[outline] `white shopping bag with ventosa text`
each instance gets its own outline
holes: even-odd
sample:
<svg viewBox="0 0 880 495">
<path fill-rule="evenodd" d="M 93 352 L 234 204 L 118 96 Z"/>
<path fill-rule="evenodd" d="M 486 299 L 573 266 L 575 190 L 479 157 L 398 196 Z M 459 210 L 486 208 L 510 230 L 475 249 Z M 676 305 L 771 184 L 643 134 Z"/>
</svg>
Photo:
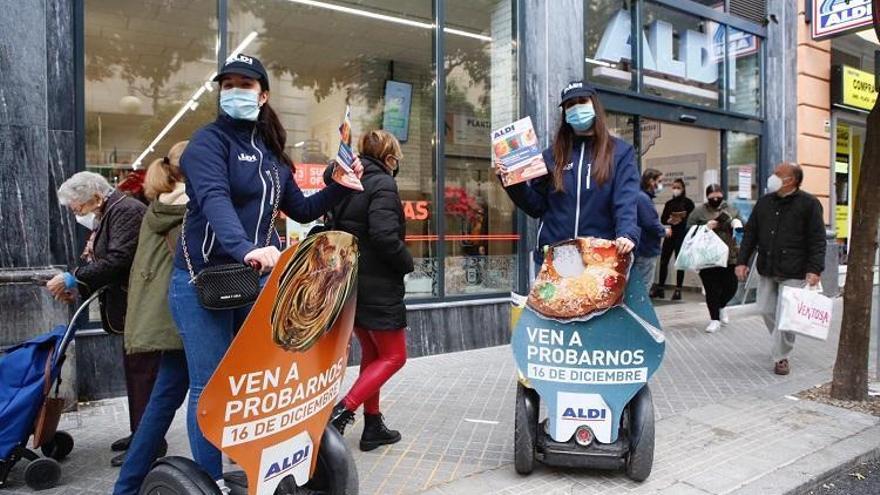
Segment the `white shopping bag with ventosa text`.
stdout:
<svg viewBox="0 0 880 495">
<path fill-rule="evenodd" d="M 777 321 L 778 330 L 791 332 L 821 340 L 826 341 L 831 324 L 833 301 L 822 294 L 818 286 L 814 288 L 801 288 L 784 286 L 781 291 Z"/>
</svg>

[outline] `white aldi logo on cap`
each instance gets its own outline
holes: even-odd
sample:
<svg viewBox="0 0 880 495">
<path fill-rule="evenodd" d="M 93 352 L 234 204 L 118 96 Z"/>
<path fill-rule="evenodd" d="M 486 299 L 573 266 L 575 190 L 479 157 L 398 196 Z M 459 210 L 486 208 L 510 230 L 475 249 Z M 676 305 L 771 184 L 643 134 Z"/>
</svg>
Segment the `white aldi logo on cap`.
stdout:
<svg viewBox="0 0 880 495">
<path fill-rule="evenodd" d="M 253 59 L 250 57 L 244 55 L 238 54 L 233 60 L 233 61 L 237 61 L 249 64 L 249 65 L 253 65 Z"/>
<path fill-rule="evenodd" d="M 583 87 L 583 83 L 581 82 L 572 82 L 565 88 L 564 92 L 570 91 L 570 90 Z"/>
</svg>

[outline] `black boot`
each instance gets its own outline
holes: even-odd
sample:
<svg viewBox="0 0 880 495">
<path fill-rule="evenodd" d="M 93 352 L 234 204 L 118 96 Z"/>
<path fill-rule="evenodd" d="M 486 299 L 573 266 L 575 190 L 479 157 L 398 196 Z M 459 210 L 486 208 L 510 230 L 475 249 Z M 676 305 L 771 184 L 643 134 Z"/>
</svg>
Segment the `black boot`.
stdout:
<svg viewBox="0 0 880 495">
<path fill-rule="evenodd" d="M 374 415 L 364 413 L 365 422 L 360 444 L 361 451 L 371 451 L 383 445 L 388 445 L 396 443 L 401 440 L 401 434 L 397 431 L 388 429 L 381 414 Z"/>
<path fill-rule="evenodd" d="M 119 439 L 115 441 L 111 444 L 111 451 L 116 452 L 123 452 L 127 450 L 129 446 L 131 440 L 133 435 L 129 435 L 129 436 Z"/>
<path fill-rule="evenodd" d="M 676 288 L 671 299 L 671 300 L 676 301 L 678 301 L 682 299 L 681 290 L 682 289 Z"/>
<path fill-rule="evenodd" d="M 665 290 L 663 286 L 654 285 L 651 290 L 650 293 L 649 297 L 652 298 L 662 299 L 665 298 Z"/>
<path fill-rule="evenodd" d="M 330 422 L 337 430 L 342 435 L 344 435 L 344 431 L 346 427 L 354 422 L 354 413 L 346 408 L 343 402 L 339 402 L 334 408 L 331 414 Z"/>
</svg>

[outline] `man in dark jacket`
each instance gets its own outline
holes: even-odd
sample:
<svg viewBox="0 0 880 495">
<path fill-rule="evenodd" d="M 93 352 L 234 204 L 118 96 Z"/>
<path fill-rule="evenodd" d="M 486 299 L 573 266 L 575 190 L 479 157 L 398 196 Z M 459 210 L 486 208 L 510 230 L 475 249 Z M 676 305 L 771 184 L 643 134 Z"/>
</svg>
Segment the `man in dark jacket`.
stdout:
<svg viewBox="0 0 880 495">
<path fill-rule="evenodd" d="M 772 351 L 776 374 L 787 375 L 790 370 L 788 358 L 793 348 L 796 334 L 776 330 L 776 314 L 779 292 L 783 286 L 799 287 L 818 285 L 824 267 L 825 247 L 825 227 L 822 206 L 816 198 L 800 189 L 803 178 L 803 170 L 797 164 L 785 162 L 778 165 L 768 181 L 768 193 L 759 199 L 746 225 L 736 268 L 737 277 L 741 280 L 747 279 L 752 253 L 757 253 L 757 270 L 760 277 L 758 289 L 758 303 L 766 325 L 774 340 Z"/>
</svg>

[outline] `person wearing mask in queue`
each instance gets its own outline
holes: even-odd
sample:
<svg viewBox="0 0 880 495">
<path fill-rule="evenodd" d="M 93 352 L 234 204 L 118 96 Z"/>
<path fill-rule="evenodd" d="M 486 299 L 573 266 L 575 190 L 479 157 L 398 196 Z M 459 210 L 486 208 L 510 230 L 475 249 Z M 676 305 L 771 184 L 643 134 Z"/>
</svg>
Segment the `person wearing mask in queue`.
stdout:
<svg viewBox="0 0 880 495">
<path fill-rule="evenodd" d="M 571 82 L 561 93 L 561 121 L 552 146 L 542 152 L 549 174 L 533 180 L 509 186 L 505 190 L 514 203 L 528 215 L 539 220 L 536 249 L 532 258 L 539 268 L 543 261 L 543 247 L 573 238 L 590 236 L 614 241 L 620 253 L 631 253 L 640 239 L 636 205 L 639 192 L 639 178 L 632 146 L 609 133 L 605 112 L 594 89 L 587 82 Z M 505 173 L 503 165 L 496 162 L 495 169 L 499 175 Z"/>
<path fill-rule="evenodd" d="M 790 372 L 789 357 L 795 343 L 795 333 L 776 330 L 776 313 L 779 294 L 783 286 L 800 287 L 818 285 L 825 267 L 825 252 L 826 246 L 823 208 L 817 198 L 800 189 L 804 175 L 801 166 L 790 162 L 785 162 L 778 165 L 768 180 L 767 193 L 759 199 L 745 227 L 736 270 L 739 279 L 745 281 L 748 275 L 751 256 L 757 252 L 756 264 L 759 280 L 757 299 L 765 324 L 773 339 L 772 352 L 775 374 L 786 375 Z"/>
<path fill-rule="evenodd" d="M 147 169 L 144 178 L 144 195 L 150 202 L 140 229 L 138 246 L 133 263 L 130 277 L 127 316 L 128 323 L 124 337 L 125 351 L 130 354 L 141 352 L 161 352 L 158 375 L 140 424 L 133 437 L 113 491 L 114 495 L 136 495 L 154 460 L 165 455 L 167 444 L 164 439 L 178 408 L 182 405 L 188 389 L 187 366 L 182 344 L 168 306 L 168 290 L 174 255 L 187 202 L 184 179 L 179 167 L 179 160 L 188 142 L 184 141 L 173 145 L 166 157 L 154 160 Z"/>
<path fill-rule="evenodd" d="M 269 103 L 269 82 L 267 73 L 257 58 L 239 55 L 230 59 L 214 79 L 219 82 L 221 115 L 212 123 L 203 127 L 193 135 L 181 159 L 181 168 L 186 179 L 187 208 L 181 240 L 177 247 L 169 290 L 169 305 L 183 343 L 189 374 L 188 434 L 194 460 L 224 489 L 220 451 L 204 438 L 197 423 L 197 405 L 203 389 L 218 365 L 250 310 L 250 306 L 234 309 L 212 310 L 202 307 L 192 277 L 207 267 L 236 263 L 252 265 L 266 271 L 274 267 L 280 256 L 280 240 L 272 224 L 276 208 L 295 221 L 307 223 L 319 218 L 350 194 L 350 190 L 336 183 L 306 198 L 293 179 L 293 163 L 285 151 L 286 131 Z M 356 176 L 363 171 L 357 159 L 353 165 Z"/>
<path fill-rule="evenodd" d="M 85 298 L 96 291 L 105 288 L 98 298 L 103 329 L 110 333 L 121 334 L 126 328 L 127 295 L 132 264 L 138 244 L 138 234 L 146 208 L 143 203 L 112 187 L 103 176 L 92 172 L 78 172 L 65 181 L 57 191 L 59 203 L 69 208 L 76 216 L 76 221 L 91 231 L 82 256 L 84 264 L 71 271 L 60 274 L 48 281 L 47 288 L 58 299 L 73 302 L 76 293 Z M 130 433 L 136 432 L 148 401 L 158 372 L 160 352 L 123 353 L 123 363 L 128 402 Z M 128 451 L 131 435 L 113 442 L 110 449 L 115 452 Z M 124 454 L 119 454 L 111 460 L 111 465 L 119 467 L 124 459 Z"/>
<path fill-rule="evenodd" d="M 669 238 L 672 232 L 670 227 L 664 226 L 661 222 L 654 205 L 654 198 L 663 188 L 663 174 L 658 170 L 649 168 L 643 172 L 641 180 L 641 191 L 637 198 L 637 213 L 639 226 L 641 230 L 640 239 L 631 271 L 644 283 L 647 293 L 652 286 L 657 260 L 661 250 L 661 243 L 664 238 Z"/>
<path fill-rule="evenodd" d="M 672 235 L 664 240 L 660 259 L 659 276 L 657 285 L 650 295 L 654 298 L 665 298 L 665 286 L 668 275 L 668 268 L 673 252 L 677 258 L 679 254 L 687 231 L 687 219 L 695 208 L 693 201 L 687 197 L 685 184 L 683 180 L 679 178 L 673 182 L 672 189 L 673 198 L 666 202 L 660 218 L 662 225 L 671 225 Z M 681 290 L 683 286 L 685 272 L 681 270 L 676 270 L 676 283 L 672 298 L 673 301 L 681 300 Z"/>
<path fill-rule="evenodd" d="M 357 302 L 354 331 L 362 351 L 359 376 L 347 394 L 334 409 L 331 418 L 332 423 L 342 434 L 348 424 L 354 421 L 354 413 L 360 406 L 364 405 L 364 427 L 360 442 L 360 450 L 367 451 L 402 440 L 400 432 L 386 428 L 380 408 L 380 387 L 406 363 L 406 317 L 404 276 L 414 270 L 412 256 L 405 244 L 405 218 L 395 178 L 403 158 L 399 142 L 390 132 L 376 129 L 363 135 L 359 143 L 359 150 L 364 169 L 362 181 L 365 191 L 354 194 L 332 211 L 332 228 L 350 233 L 358 238 L 359 253 Z M 329 174 L 325 174 L 325 182 L 330 183 Z"/>
<path fill-rule="evenodd" d="M 729 251 L 727 266 L 702 269 L 699 273 L 705 290 L 705 297 L 710 315 L 710 322 L 705 331 L 710 334 L 718 331 L 722 325 L 728 325 L 729 319 L 725 307 L 736 293 L 738 286 L 734 267 L 738 254 L 736 242 L 734 236 L 734 230 L 742 227 L 739 211 L 725 202 L 723 188 L 717 184 L 710 184 L 706 190 L 707 201 L 695 209 L 688 219 L 688 228 L 704 225 L 720 237 L 728 247 Z"/>
</svg>

